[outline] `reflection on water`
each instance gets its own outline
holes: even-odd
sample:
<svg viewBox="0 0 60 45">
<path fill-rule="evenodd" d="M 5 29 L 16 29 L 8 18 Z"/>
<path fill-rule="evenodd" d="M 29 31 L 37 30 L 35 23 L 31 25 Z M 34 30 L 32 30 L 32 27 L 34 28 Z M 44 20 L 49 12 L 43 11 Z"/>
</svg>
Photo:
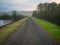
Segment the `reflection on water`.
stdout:
<svg viewBox="0 0 60 45">
<path fill-rule="evenodd" d="M 0 26 L 2 26 L 8 24 L 12 22 L 12 20 L 0 20 Z"/>
</svg>

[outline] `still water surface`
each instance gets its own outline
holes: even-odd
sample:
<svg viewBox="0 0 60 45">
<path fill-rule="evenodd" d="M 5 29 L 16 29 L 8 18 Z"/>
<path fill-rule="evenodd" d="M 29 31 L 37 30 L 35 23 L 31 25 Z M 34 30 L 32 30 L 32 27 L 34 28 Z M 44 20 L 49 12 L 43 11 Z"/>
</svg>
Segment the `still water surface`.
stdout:
<svg viewBox="0 0 60 45">
<path fill-rule="evenodd" d="M 12 22 L 12 20 L 0 20 L 0 26 L 2 26 L 8 24 Z"/>
</svg>

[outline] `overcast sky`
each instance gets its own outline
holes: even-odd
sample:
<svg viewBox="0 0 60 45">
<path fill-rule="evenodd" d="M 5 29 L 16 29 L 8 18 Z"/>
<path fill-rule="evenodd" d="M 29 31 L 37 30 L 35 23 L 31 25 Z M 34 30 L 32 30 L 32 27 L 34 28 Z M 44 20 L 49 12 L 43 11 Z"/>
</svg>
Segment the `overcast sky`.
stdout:
<svg viewBox="0 0 60 45">
<path fill-rule="evenodd" d="M 0 0 L 0 11 L 9 11 L 13 10 L 22 11 L 30 11 L 35 10 L 37 5 L 40 3 L 49 2 L 53 2 L 54 1 L 58 3 L 60 3 L 60 0 Z"/>
</svg>

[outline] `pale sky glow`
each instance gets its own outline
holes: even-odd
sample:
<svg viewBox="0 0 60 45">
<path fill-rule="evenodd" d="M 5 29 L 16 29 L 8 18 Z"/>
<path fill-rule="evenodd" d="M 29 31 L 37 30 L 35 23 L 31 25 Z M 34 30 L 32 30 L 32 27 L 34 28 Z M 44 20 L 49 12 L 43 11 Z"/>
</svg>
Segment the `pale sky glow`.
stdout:
<svg viewBox="0 0 60 45">
<path fill-rule="evenodd" d="M 60 0 L 0 0 L 0 11 L 8 11 L 12 10 L 23 11 L 30 11 L 35 10 L 37 5 L 40 3 L 49 2 L 53 2 L 54 1 L 58 3 L 60 3 Z"/>
<path fill-rule="evenodd" d="M 51 0 L 54 1 L 57 3 L 60 3 L 60 0 Z"/>
</svg>

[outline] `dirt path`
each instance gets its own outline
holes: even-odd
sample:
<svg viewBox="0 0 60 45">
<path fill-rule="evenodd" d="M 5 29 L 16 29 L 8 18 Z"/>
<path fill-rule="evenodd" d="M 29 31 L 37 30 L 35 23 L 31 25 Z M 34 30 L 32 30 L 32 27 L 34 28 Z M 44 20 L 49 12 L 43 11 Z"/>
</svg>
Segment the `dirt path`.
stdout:
<svg viewBox="0 0 60 45">
<path fill-rule="evenodd" d="M 21 27 L 16 30 L 16 32 L 11 35 L 6 41 L 3 45 L 57 45 L 55 44 L 51 41 L 51 39 L 44 29 L 43 29 L 36 24 L 30 17 L 27 21 L 26 19 L 26 21 Z"/>
</svg>

